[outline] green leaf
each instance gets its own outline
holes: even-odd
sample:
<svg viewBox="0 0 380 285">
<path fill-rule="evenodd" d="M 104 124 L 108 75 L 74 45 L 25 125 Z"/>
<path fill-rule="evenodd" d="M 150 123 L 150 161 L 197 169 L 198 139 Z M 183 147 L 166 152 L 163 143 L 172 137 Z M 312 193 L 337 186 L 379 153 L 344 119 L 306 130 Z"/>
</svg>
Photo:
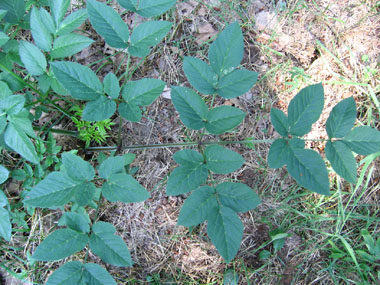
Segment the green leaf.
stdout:
<svg viewBox="0 0 380 285">
<path fill-rule="evenodd" d="M 119 82 L 116 76 L 111 72 L 109 73 L 108 73 L 104 79 L 103 83 L 104 87 L 104 92 L 108 95 L 113 99 L 117 99 L 118 98 L 120 93 L 120 89 Z"/>
<path fill-rule="evenodd" d="M 7 210 L 1 207 L 0 208 L 0 237 L 2 237 L 7 241 L 9 242 L 11 239 L 12 227 L 9 214 Z"/>
<path fill-rule="evenodd" d="M 22 61 L 25 67 L 31 75 L 35 76 L 37 75 L 41 75 L 45 73 L 47 67 L 47 63 L 44 55 L 37 47 L 30 43 L 25 41 L 20 41 L 19 44 L 19 53 Z"/>
<path fill-rule="evenodd" d="M 69 177 L 76 181 L 91 181 L 94 177 L 95 173 L 94 169 L 89 162 L 85 161 L 81 158 L 78 156 L 68 152 L 62 154 L 62 162 L 66 172 Z"/>
<path fill-rule="evenodd" d="M 52 50 L 51 54 L 52 58 L 62 58 L 71 56 L 81 51 L 85 48 L 92 44 L 94 41 L 91 39 L 87 37 L 72 33 L 64 35 L 63 35 L 57 38 L 54 42 L 53 50 Z"/>
<path fill-rule="evenodd" d="M 130 11 L 135 12 L 137 11 L 137 1 L 139 0 L 117 0 L 118 3 L 124 8 Z"/>
<path fill-rule="evenodd" d="M 192 194 L 186 199 L 184 204 L 181 209 L 178 220 L 178 224 L 187 227 L 196 226 L 201 223 L 205 221 L 208 217 L 210 211 L 214 211 L 218 206 L 217 200 L 215 194 L 215 190 L 209 186 L 201 186 L 192 192 Z"/>
<path fill-rule="evenodd" d="M 239 283 L 239 276 L 237 272 L 233 269 L 228 269 L 225 273 L 223 279 L 223 285 L 238 285 Z"/>
<path fill-rule="evenodd" d="M 158 16 L 162 14 L 171 8 L 176 2 L 176 0 L 140 0 L 137 6 L 137 1 L 135 0 L 118 0 L 121 6 L 125 8 L 134 12 L 136 12 L 140 15 L 144 17 L 151 17 Z"/>
<path fill-rule="evenodd" d="M 16 24 L 23 20 L 25 12 L 25 4 L 24 0 L 1 0 L 0 3 L 0 9 L 6 10 L 7 12 L 4 18 L 6 22 L 13 24 Z"/>
<path fill-rule="evenodd" d="M 128 49 L 129 53 L 133 56 L 140 57 L 144 57 L 150 53 L 150 48 L 158 44 L 165 36 L 170 30 L 172 26 L 172 23 L 165 21 L 149 21 L 142 23 L 133 30 L 130 40 L 130 46 Z"/>
<path fill-rule="evenodd" d="M 340 141 L 333 142 L 329 141 L 326 143 L 325 150 L 326 158 L 329 160 L 332 166 L 336 173 L 351 183 L 355 183 L 357 179 L 357 174 L 356 161 L 352 152 L 346 144 Z"/>
<path fill-rule="evenodd" d="M 208 113 L 205 126 L 208 132 L 212 134 L 221 134 L 232 129 L 241 123 L 244 118 L 246 114 L 241 110 L 237 108 L 229 106 L 221 106 L 211 109 Z"/>
<path fill-rule="evenodd" d="M 118 201 L 127 203 L 132 202 L 140 202 L 144 201 L 150 197 L 149 192 L 138 183 L 132 176 L 126 174 L 122 174 L 116 173 L 118 174 L 113 174 L 109 176 L 108 180 L 104 183 L 102 188 L 102 192 L 105 198 L 111 202 L 116 202 Z"/>
<path fill-rule="evenodd" d="M 287 163 L 288 151 L 288 144 L 286 140 L 281 138 L 274 141 L 271 146 L 268 155 L 268 159 L 267 159 L 269 167 L 272 168 L 277 169 L 275 168 L 280 168 Z"/>
<path fill-rule="evenodd" d="M 35 132 L 34 132 L 31 120 L 30 119 L 30 113 L 25 109 L 24 109 L 14 114 L 8 115 L 7 120 L 11 123 L 21 129 L 24 133 L 30 137 L 35 138 L 36 138 Z"/>
<path fill-rule="evenodd" d="M 130 81 L 123 87 L 122 92 L 122 96 L 124 100 L 133 105 L 140 106 L 150 105 L 162 92 L 166 84 L 162 80 L 147 78 L 145 78 L 137 81 Z"/>
<path fill-rule="evenodd" d="M 348 134 L 353 127 L 356 119 L 356 105 L 355 101 L 352 96 L 343 100 L 336 105 L 332 110 L 326 123 L 326 130 L 330 138 L 341 138 Z"/>
<path fill-rule="evenodd" d="M 90 238 L 90 247 L 93 253 L 99 256 L 104 262 L 117 266 L 132 266 L 133 264 L 128 248 L 122 238 L 114 234 L 114 232 L 109 232 L 110 223 L 104 230 L 103 227 L 104 223 L 99 224 L 95 224 L 93 229 L 93 233 Z"/>
<path fill-rule="evenodd" d="M 276 131 L 282 136 L 287 137 L 289 133 L 288 134 L 289 128 L 288 119 L 286 115 L 282 110 L 275 108 L 271 108 L 271 121 Z"/>
<path fill-rule="evenodd" d="M 7 168 L 6 168 L 2 165 L 0 165 L 0 184 L 4 183 L 8 178 L 9 176 L 9 172 Z M 2 206 L 0 203 L 0 207 Z"/>
<path fill-rule="evenodd" d="M 135 105 L 127 103 L 121 103 L 118 108 L 118 110 L 121 116 L 127 120 L 133 122 L 138 122 L 140 121 L 142 117 L 142 113 L 139 107 Z"/>
<path fill-rule="evenodd" d="M 73 62 L 58 61 L 50 64 L 52 66 L 54 74 L 63 87 L 68 90 L 73 97 L 80 100 L 96 100 L 102 94 L 103 88 L 102 84 L 96 75 L 91 69 L 86 66 L 81 65 Z"/>
<path fill-rule="evenodd" d="M 251 71 L 244 69 L 235 70 L 227 74 L 221 78 L 218 83 L 217 93 L 222 97 L 227 98 L 234 98 L 248 92 L 256 82 L 258 77 L 258 72 Z"/>
<path fill-rule="evenodd" d="M 102 3 L 98 2 L 94 0 L 87 0 L 87 9 L 90 21 L 96 32 L 102 36 L 106 42 L 106 43 L 115 48 L 125 48 L 128 46 L 129 32 L 128 26 L 126 24 L 121 18 L 117 12 L 112 8 Z"/>
<path fill-rule="evenodd" d="M 0 32 L 0 47 L 2 46 L 9 41 L 9 37 L 5 34 L 6 33 Z"/>
<path fill-rule="evenodd" d="M 342 141 L 353 151 L 358 154 L 364 155 L 368 155 L 380 151 L 380 132 L 377 130 L 368 126 L 360 126 L 362 127 L 357 127 L 352 130 L 346 135 Z"/>
<path fill-rule="evenodd" d="M 110 157 L 103 161 L 99 168 L 99 176 L 104 179 L 108 179 L 112 174 L 123 173 L 124 171 L 124 159 L 121 155 L 116 157 Z"/>
<path fill-rule="evenodd" d="M 69 228 L 76 231 L 84 233 L 88 233 L 90 231 L 90 227 L 88 221 L 84 215 L 79 213 L 73 212 L 65 212 L 63 215 L 64 222 L 67 226 Z"/>
<path fill-rule="evenodd" d="M 20 95 L 13 95 L 1 100 L 0 101 L 0 110 L 4 111 L 9 115 L 20 113 L 23 108 L 25 103 L 25 99 L 24 96 Z"/>
<path fill-rule="evenodd" d="M 97 264 L 93 263 L 88 263 L 84 265 L 85 270 L 84 272 L 86 283 L 84 284 L 99 285 L 116 285 L 115 281 L 112 277 L 104 268 Z"/>
<path fill-rule="evenodd" d="M 34 145 L 24 132 L 19 126 L 12 123 L 9 123 L 5 131 L 4 136 L 5 143 L 13 150 L 18 153 L 24 158 L 32 163 L 37 164 L 39 160 L 38 156 L 35 149 Z"/>
<path fill-rule="evenodd" d="M 209 57 L 210 63 L 214 71 L 220 76 L 226 74 L 230 72 L 239 65 L 243 58 L 244 49 L 244 45 L 242 32 L 238 22 L 234 22 L 226 27 L 218 36 L 216 40 L 212 44 L 209 49 Z"/>
<path fill-rule="evenodd" d="M 172 101 L 177 111 L 179 112 L 181 120 L 184 124 L 186 126 L 191 129 L 198 130 L 204 127 L 208 112 L 208 108 L 203 99 L 192 90 L 188 88 L 184 87 L 172 87 L 171 98 L 172 96 Z"/>
<path fill-rule="evenodd" d="M 58 229 L 48 236 L 36 249 L 32 257 L 36 260 L 41 261 L 54 261 L 62 259 L 82 250 L 88 242 L 88 235 L 86 234 L 71 230 L 72 229 Z"/>
<path fill-rule="evenodd" d="M 83 9 L 81 9 L 74 12 L 69 15 L 62 21 L 57 30 L 57 35 L 62 35 L 70 33 L 83 24 L 88 17 L 87 10 Z"/>
<path fill-rule="evenodd" d="M 194 167 L 198 167 L 199 165 L 204 163 L 204 160 L 203 155 L 198 152 L 194 150 L 188 149 L 183 149 L 185 150 L 178 151 L 173 155 L 173 159 L 179 164 L 183 166 L 191 168 Z"/>
<path fill-rule="evenodd" d="M 9 204 L 8 200 L 6 196 L 2 190 L 0 190 L 0 207 L 4 207 L 8 205 Z M 14 176 L 12 172 L 13 178 Z"/>
<path fill-rule="evenodd" d="M 208 219 L 207 232 L 212 242 L 215 246 L 219 253 L 224 259 L 228 263 L 234 258 L 237 253 L 239 249 L 243 233 L 243 225 L 241 221 L 235 212 L 231 209 L 220 204 L 215 210 L 210 212 Z"/>
<path fill-rule="evenodd" d="M 37 8 L 33 7 L 30 18 L 31 32 L 36 45 L 41 49 L 45 51 L 50 51 L 51 49 L 52 41 L 52 37 L 41 18 L 41 16 Z"/>
<path fill-rule="evenodd" d="M 48 92 L 51 86 L 51 79 L 49 75 L 45 73 L 40 76 L 39 77 L 38 82 L 38 86 L 40 90 L 44 93 Z"/>
<path fill-rule="evenodd" d="M 73 180 L 65 174 L 61 172 L 52 172 L 47 175 L 47 177 L 36 185 L 26 196 L 23 202 L 27 205 L 31 206 L 44 208 L 53 207 L 59 207 L 64 205 L 69 202 L 72 197 L 74 193 L 75 188 L 74 187 L 80 183 Z"/>
<path fill-rule="evenodd" d="M 208 64 L 197 58 L 191 57 L 185 57 L 183 63 L 183 70 L 185 74 L 191 85 L 195 88 L 200 92 L 204 94 L 215 94 L 216 92 L 215 87 L 217 83 L 217 76 L 210 66 Z"/>
<path fill-rule="evenodd" d="M 56 30 L 56 27 L 53 19 L 49 12 L 48 12 L 43 8 L 41 7 L 39 10 L 41 20 L 45 27 L 48 32 L 52 34 L 55 34 Z"/>
<path fill-rule="evenodd" d="M 297 136 L 302 136 L 310 132 L 312 124 L 317 121 L 321 114 L 323 109 L 324 103 L 324 94 L 323 87 L 321 83 L 317 84 L 311 85 L 302 89 L 291 101 L 288 107 L 288 120 L 290 128 L 290 134 Z"/>
<path fill-rule="evenodd" d="M 166 189 L 167 195 L 173 196 L 183 194 L 191 191 L 195 189 L 199 186 L 207 181 L 208 171 L 206 165 L 200 162 L 198 165 L 190 167 L 186 166 L 182 166 L 178 167 L 173 171 L 169 177 Z"/>
<path fill-rule="evenodd" d="M 95 197 L 96 191 L 97 190 L 94 184 L 90 182 L 83 182 L 83 183 L 76 185 L 73 190 L 74 192 L 72 200 L 78 204 L 80 206 L 88 206 Z"/>
<path fill-rule="evenodd" d="M 49 2 L 50 10 L 53 16 L 56 27 L 58 27 L 65 15 L 70 4 L 70 0 L 49 0 Z"/>
<path fill-rule="evenodd" d="M 82 116 L 83 120 L 90 121 L 102 121 L 109 118 L 115 113 L 116 109 L 116 103 L 105 96 L 101 95 L 99 98 L 93 101 L 88 102 L 84 108 Z"/>
<path fill-rule="evenodd" d="M 81 262 L 77 261 L 71 261 L 66 263 L 55 271 L 53 273 L 49 278 L 46 284 L 47 285 L 66 285 L 79 284 L 82 278 L 83 272 L 83 266 Z"/>
<path fill-rule="evenodd" d="M 235 152 L 223 147 L 219 145 L 213 145 L 207 147 L 205 151 L 206 160 L 208 169 L 212 171 L 217 174 L 226 174 L 235 171 L 243 165 L 244 161 L 243 157 L 239 154 Z"/>
<path fill-rule="evenodd" d="M 9 88 L 7 84 L 8 83 L 6 83 L 2 81 L 0 81 L 0 100 L 3 99 L 4 99 L 9 96 L 13 94 L 13 93 Z"/>
<path fill-rule="evenodd" d="M 291 147 L 288 153 L 288 160 L 287 167 L 288 171 L 292 177 L 296 180 L 298 184 L 310 190 L 319 194 L 326 195 L 330 195 L 329 189 L 330 190 L 328 174 L 326 167 L 323 160 L 318 153 L 312 150 L 308 149 L 295 149 Z"/>
<path fill-rule="evenodd" d="M 260 198 L 258 196 L 251 188 L 244 184 L 240 183 L 225 182 L 216 186 L 216 192 L 219 200 L 222 205 L 227 207 L 237 212 L 245 212 L 253 209 L 257 207 L 261 202 Z"/>
</svg>

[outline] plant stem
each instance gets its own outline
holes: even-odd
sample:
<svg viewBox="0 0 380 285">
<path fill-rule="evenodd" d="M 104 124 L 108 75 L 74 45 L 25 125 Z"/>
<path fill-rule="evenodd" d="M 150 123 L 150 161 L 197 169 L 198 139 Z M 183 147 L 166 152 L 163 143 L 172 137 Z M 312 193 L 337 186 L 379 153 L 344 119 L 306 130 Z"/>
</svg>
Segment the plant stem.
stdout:
<svg viewBox="0 0 380 285">
<path fill-rule="evenodd" d="M 78 137 L 78 133 L 77 131 L 73 131 L 58 129 L 54 129 L 52 128 L 48 131 L 59 134 L 67 135 L 75 137 Z M 44 129 L 40 127 L 36 126 L 33 126 L 33 129 L 37 131 L 43 131 Z"/>
<path fill-rule="evenodd" d="M 122 148 L 123 150 L 142 149 L 162 148 L 169 147 L 193 146 L 202 145 L 220 145 L 237 144 L 260 143 L 269 143 L 273 142 L 273 139 L 260 140 L 248 139 L 249 140 L 235 141 L 216 141 L 194 142 L 173 143 L 161 144 L 140 145 L 136 145 L 126 146 Z M 118 146 L 110 146 L 106 147 L 90 147 L 85 150 L 89 152 L 108 151 L 112 151 L 118 148 L 116 147 Z"/>
</svg>

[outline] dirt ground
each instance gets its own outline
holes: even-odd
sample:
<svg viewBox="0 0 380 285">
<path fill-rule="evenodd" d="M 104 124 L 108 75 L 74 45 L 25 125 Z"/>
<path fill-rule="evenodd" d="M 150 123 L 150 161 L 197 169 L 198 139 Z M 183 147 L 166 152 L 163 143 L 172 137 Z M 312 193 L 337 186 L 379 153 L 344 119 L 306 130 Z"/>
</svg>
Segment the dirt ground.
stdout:
<svg viewBox="0 0 380 285">
<path fill-rule="evenodd" d="M 358 121 L 367 124 L 368 117 L 372 118 L 372 126 L 379 127 L 379 106 L 377 101 L 380 96 L 379 66 L 380 62 L 380 5 L 374 1 L 347 0 L 333 1 L 325 0 L 307 1 L 247 0 L 243 1 L 192 0 L 178 2 L 168 20 L 175 22 L 173 31 L 164 44 L 158 46 L 133 74 L 133 81 L 145 77 L 158 78 L 168 83 L 164 93 L 151 105 L 146 108 L 142 121 L 136 124 L 122 120 L 122 142 L 124 147 L 139 144 L 173 143 L 197 139 L 198 133 L 184 128 L 170 100 L 170 85 L 190 86 L 182 70 L 182 57 L 191 55 L 206 60 L 209 42 L 228 22 L 239 21 L 242 27 L 245 41 L 244 68 L 259 72 L 259 81 L 248 93 L 235 99 L 217 99 L 215 105 L 234 105 L 246 112 L 247 116 L 236 132 L 220 136 L 206 136 L 207 139 L 237 140 L 252 137 L 256 139 L 268 139 L 278 137 L 270 122 L 270 108 L 274 106 L 285 111 L 291 99 L 302 87 L 323 81 L 325 93 L 325 109 L 320 119 L 314 126 L 307 139 L 326 139 L 325 123 L 333 106 L 342 99 L 354 96 L 358 106 Z M 104 265 L 120 284 L 222 284 L 225 270 L 232 267 L 239 275 L 239 284 L 335 284 L 330 274 L 324 269 L 327 252 L 318 249 L 308 250 L 307 242 L 315 233 L 306 228 L 291 227 L 292 223 L 297 224 L 306 206 L 301 205 L 307 195 L 319 198 L 297 187 L 284 169 L 274 170 L 268 168 L 266 159 L 270 144 L 258 144 L 251 146 L 236 145 L 228 147 L 241 154 L 246 162 L 241 169 L 229 175 L 219 176 L 220 180 L 239 181 L 245 183 L 257 192 L 262 200 L 262 204 L 252 211 L 240 215 L 244 225 L 244 234 L 240 250 L 232 264 L 225 264 L 206 234 L 207 224 L 202 224 L 190 232 L 187 228 L 176 225 L 180 209 L 187 196 L 167 197 L 165 190 L 165 181 L 176 165 L 171 156 L 181 148 L 170 148 L 135 150 L 136 159 L 132 166 L 139 167 L 135 177 L 151 194 L 151 198 L 142 203 L 125 204 L 121 203 L 105 203 L 100 212 L 99 219 L 113 224 L 130 249 L 135 265 L 131 268 L 121 268 L 107 265 L 91 253 L 88 260 Z M 98 42 L 76 56 L 79 62 L 85 64 L 99 59 L 99 50 L 106 55 L 114 53 L 113 49 L 103 43 L 100 37 L 92 33 L 92 38 Z M 259 257 L 263 249 L 273 252 L 270 234 L 271 229 L 285 227 L 290 234 L 281 250 L 273 254 L 269 261 Z M 375 195 L 379 185 L 380 170 L 378 162 L 370 180 L 371 192 Z M 119 55 L 112 58 L 112 63 L 102 69 L 100 76 L 117 69 L 123 57 Z M 111 136 L 104 145 L 115 145 L 120 119 L 115 116 Z M 81 143 L 58 136 L 58 143 L 67 149 L 75 148 Z M 42 282 L 59 263 L 46 265 L 36 282 Z M 131 14 L 125 14 L 124 19 L 131 27 L 143 19 Z M 59 213 L 54 213 L 46 216 L 41 215 L 39 223 L 51 223 Z M 324 147 L 320 142 L 308 145 L 318 151 L 323 151 Z M 74 128 L 70 122 L 62 122 L 60 128 Z M 132 64 L 140 64 L 140 59 L 132 58 Z M 366 202 L 379 197 L 368 196 Z M 292 216 L 291 208 L 299 214 Z M 329 224 L 325 224 L 324 230 L 328 231 Z M 371 69 L 378 70 L 374 76 Z"/>
</svg>

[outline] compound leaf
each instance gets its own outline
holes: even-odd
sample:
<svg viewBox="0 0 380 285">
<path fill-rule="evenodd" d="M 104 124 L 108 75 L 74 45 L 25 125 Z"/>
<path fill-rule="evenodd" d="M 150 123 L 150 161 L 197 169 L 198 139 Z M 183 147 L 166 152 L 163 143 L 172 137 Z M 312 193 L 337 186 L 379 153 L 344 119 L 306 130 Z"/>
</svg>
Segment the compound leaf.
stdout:
<svg viewBox="0 0 380 285">
<path fill-rule="evenodd" d="M 256 208 L 261 202 L 257 194 L 249 187 L 242 183 L 238 183 L 226 182 L 216 186 L 216 192 L 219 200 L 221 204 L 237 212 L 245 212 L 249 210 Z"/>
<path fill-rule="evenodd" d="M 25 41 L 20 41 L 19 46 L 19 52 L 21 60 L 29 73 L 34 76 L 37 75 L 41 75 L 45 72 L 47 67 L 47 63 L 44 55 L 43 54 L 37 47 L 30 43 Z"/>
<path fill-rule="evenodd" d="M 333 142 L 329 141 L 326 144 L 325 149 L 326 157 L 330 162 L 332 166 L 336 173 L 351 183 L 355 183 L 357 178 L 357 174 L 356 161 L 352 152 L 348 146 L 344 143 L 340 141 Z"/>
<path fill-rule="evenodd" d="M 268 159 L 267 159 L 269 167 L 272 168 L 277 169 L 275 168 L 280 168 L 286 164 L 287 162 L 288 148 L 288 144 L 286 140 L 282 138 L 274 141 L 271 146 L 268 155 Z"/>
<path fill-rule="evenodd" d="M 124 171 L 124 159 L 121 155 L 116 157 L 110 157 L 103 161 L 99 167 L 99 176 L 104 179 L 108 179 L 112 174 L 123 173 Z"/>
<path fill-rule="evenodd" d="M 20 22 L 24 17 L 25 11 L 25 1 L 23 0 L 4 0 L 0 1 L 0 9 L 6 10 L 7 12 L 4 17 L 5 21 L 9 23 L 16 24 Z"/>
<path fill-rule="evenodd" d="M 36 249 L 32 257 L 37 260 L 42 261 L 54 261 L 62 259 L 82 250 L 88 242 L 88 234 L 82 233 L 66 228 L 67 229 L 59 229 L 55 231 L 46 238 Z"/>
<path fill-rule="evenodd" d="M 275 108 L 271 108 L 271 121 L 276 131 L 282 136 L 287 137 L 289 128 L 288 119 L 286 115 L 282 110 Z"/>
<path fill-rule="evenodd" d="M 105 198 L 111 202 L 116 202 L 118 201 L 127 203 L 132 202 L 140 202 L 144 201 L 150 197 L 149 192 L 144 188 L 130 175 L 119 173 L 111 174 L 108 179 L 103 185 L 102 192 Z"/>
<path fill-rule="evenodd" d="M 0 184 L 4 183 L 8 178 L 9 174 L 9 172 L 7 168 L 6 168 L 2 165 L 0 165 Z M 0 207 L 4 206 L 1 203 L 1 199 L 0 201 Z M 0 200 L 1 198 L 1 193 L 0 195 Z"/>
<path fill-rule="evenodd" d="M 108 98 L 105 96 L 101 95 L 99 98 L 93 101 L 88 102 L 85 107 L 83 111 L 82 118 L 87 121 L 102 121 L 109 118 L 115 113 L 116 109 L 116 103 L 112 100 Z"/>
<path fill-rule="evenodd" d="M 234 171 L 239 168 L 243 165 L 244 161 L 243 157 L 239 154 L 235 152 L 223 147 L 219 145 L 213 145 L 207 147 L 205 151 L 206 162 L 207 162 L 206 166 L 213 172 L 217 174 L 226 174 Z"/>
<path fill-rule="evenodd" d="M 215 87 L 217 83 L 217 75 L 208 64 L 197 58 L 193 57 L 185 57 L 183 63 L 183 70 L 185 74 L 191 85 L 195 88 L 200 92 L 204 94 L 215 94 L 216 92 Z"/>
<path fill-rule="evenodd" d="M 232 129 L 241 123 L 244 118 L 246 114 L 241 110 L 237 108 L 229 106 L 221 106 L 211 109 L 208 113 L 206 121 L 205 126 L 208 132 L 212 134 L 221 134 L 227 131 Z"/>
<path fill-rule="evenodd" d="M 218 83 L 217 94 L 224 98 L 234 98 L 243 94 L 249 91 L 256 82 L 258 77 L 258 73 L 256 72 L 244 69 L 238 69 L 240 70 L 235 70 L 221 77 Z"/>
<path fill-rule="evenodd" d="M 218 206 L 217 200 L 215 194 L 215 190 L 209 186 L 201 186 L 192 192 L 192 194 L 186 199 L 184 204 L 181 209 L 178 220 L 178 224 L 184 226 L 188 227 L 195 226 L 203 222 L 207 219 L 210 212 L 215 210 Z"/>
<path fill-rule="evenodd" d="M 137 7 L 137 13 L 144 17 L 151 17 L 158 16 L 162 14 L 171 8 L 176 2 L 176 0 L 142 0 L 138 2 L 140 3 Z"/>
<path fill-rule="evenodd" d="M 113 99 L 117 99 L 119 97 L 120 89 L 119 82 L 117 78 L 114 73 L 110 72 L 111 73 L 108 73 L 104 79 L 103 83 L 104 87 L 104 92 L 108 95 Z"/>
<path fill-rule="evenodd" d="M 53 48 L 51 54 L 52 58 L 62 58 L 71 56 L 79 52 L 90 45 L 94 42 L 93 40 L 87 37 L 77 34 L 71 33 L 69 34 L 63 35 L 57 38 L 54 42 Z"/>
<path fill-rule="evenodd" d="M 99 33 L 109 45 L 115 48 L 125 48 L 128 46 L 129 32 L 128 26 L 126 24 L 121 18 L 117 12 L 112 8 L 103 3 L 98 2 L 94 0 L 87 0 L 87 9 L 90 21 L 97 33 Z"/>
<path fill-rule="evenodd" d="M 288 154 L 288 158 L 287 167 L 288 171 L 292 177 L 296 180 L 298 184 L 310 190 L 319 194 L 326 195 L 330 195 L 329 189 L 330 190 L 328 174 L 326 167 L 323 160 L 318 153 L 312 150 L 308 149 L 298 149 L 290 147 Z"/>
<path fill-rule="evenodd" d="M 291 134 L 297 136 L 302 136 L 309 132 L 313 123 L 317 121 L 321 114 L 323 109 L 324 103 L 324 92 L 323 87 L 321 83 L 317 84 L 311 85 L 302 89 L 291 101 L 288 107 L 288 120 Z"/>
<path fill-rule="evenodd" d="M 165 36 L 170 30 L 172 26 L 172 23 L 165 21 L 149 21 L 142 23 L 133 30 L 130 41 L 130 46 L 128 49 L 129 53 L 133 56 L 139 57 L 143 57 L 149 54 L 150 48 L 158 44 Z"/>
<path fill-rule="evenodd" d="M 199 186 L 207 181 L 208 171 L 206 165 L 202 163 L 200 163 L 191 167 L 185 166 L 176 167 L 169 177 L 166 189 L 167 195 L 173 196 L 183 194 L 191 191 L 195 189 Z"/>
<path fill-rule="evenodd" d="M 93 263 L 88 263 L 84 265 L 85 270 L 84 274 L 86 282 L 85 284 L 98 285 L 116 285 L 115 281 L 109 273 L 104 268 L 97 264 Z"/>
<path fill-rule="evenodd" d="M 133 122 L 138 122 L 140 121 L 142 117 L 142 113 L 140 108 L 139 107 L 139 106 L 127 103 L 121 103 L 118 108 L 118 110 L 121 116 L 127 120 Z"/>
<path fill-rule="evenodd" d="M 186 167 L 196 167 L 203 163 L 204 161 L 203 155 L 198 152 L 194 150 L 188 149 L 183 149 L 185 150 L 178 151 L 173 155 L 173 159 L 179 164 Z"/>
<path fill-rule="evenodd" d="M 164 82 L 158 79 L 145 78 L 140 80 L 128 82 L 122 89 L 122 96 L 124 100 L 133 105 L 142 106 L 150 105 L 162 92 L 164 90 L 165 84 Z"/>
<path fill-rule="evenodd" d="M 53 69 L 54 74 L 63 87 L 68 90 L 73 97 L 80 100 L 96 100 L 102 94 L 103 88 L 102 84 L 96 75 L 91 69 L 87 67 L 74 62 L 57 61 L 50 63 Z"/>
<path fill-rule="evenodd" d="M 208 219 L 207 232 L 212 242 L 215 246 L 219 253 L 224 259 L 228 263 L 234 258 L 239 249 L 243 233 L 243 225 L 241 221 L 235 212 L 231 209 L 223 205 L 219 205 L 215 210 L 210 212 Z"/>
<path fill-rule="evenodd" d="M 133 264 L 128 248 L 122 238 L 107 230 L 108 226 L 105 232 L 102 228 L 104 223 L 99 225 L 95 224 L 93 229 L 93 233 L 90 238 L 90 247 L 94 254 L 98 255 L 103 261 L 116 266 L 132 266 Z"/>
<path fill-rule="evenodd" d="M 233 22 L 235 23 L 230 24 L 219 34 L 217 38 L 212 44 L 209 49 L 209 57 L 210 63 L 214 71 L 220 76 L 221 76 L 230 72 L 239 65 L 242 60 L 244 51 L 244 45 L 242 32 L 238 22 Z"/>
<path fill-rule="evenodd" d="M 82 25 L 84 21 L 88 18 L 88 15 L 86 9 L 81 9 L 74 12 L 69 15 L 62 21 L 57 30 L 57 35 L 62 35 L 67 34 L 73 31 L 81 25 Z"/>
<path fill-rule="evenodd" d="M 184 124 L 186 126 L 191 129 L 198 130 L 204 127 L 208 112 L 208 108 L 203 99 L 192 90 L 188 88 L 184 87 L 172 87 L 172 92 L 171 94 L 173 103 L 177 111 L 179 112 L 181 120 Z"/>
<path fill-rule="evenodd" d="M 74 187 L 80 183 L 74 181 L 69 177 L 65 174 L 61 172 L 52 172 L 47 175 L 47 177 L 36 185 L 26 196 L 23 202 L 30 206 L 45 208 L 52 207 L 57 207 L 62 206 L 69 202 L 72 197 L 74 193 Z"/>
<path fill-rule="evenodd" d="M 14 123 L 10 122 L 8 124 L 4 134 L 4 141 L 10 148 L 18 153 L 27 160 L 35 164 L 38 164 L 39 159 L 34 146 L 30 139 L 28 138 L 23 129 Z"/>
<path fill-rule="evenodd" d="M 89 162 L 88 162 L 84 160 L 80 157 L 71 153 L 67 152 L 62 154 L 62 161 L 66 174 L 73 179 L 73 180 L 82 182 L 85 181 L 91 181 L 94 177 L 95 173 L 94 169 Z"/>
<path fill-rule="evenodd" d="M 60 24 L 65 15 L 70 4 L 70 0 L 49 0 L 49 4 L 51 12 L 52 13 L 55 24 L 55 25 L 57 28 Z"/>
<path fill-rule="evenodd" d="M 380 132 L 377 130 L 368 126 L 361 126 L 353 129 L 346 135 L 342 141 L 353 151 L 358 154 L 364 155 L 368 155 L 380 151 Z"/>
<path fill-rule="evenodd" d="M 53 273 L 49 278 L 46 284 L 47 285 L 66 285 L 79 284 L 82 278 L 83 272 L 83 266 L 81 262 L 77 261 L 71 261 L 66 263 L 55 271 Z"/>
<path fill-rule="evenodd" d="M 45 51 L 50 51 L 51 49 L 52 41 L 52 37 L 48 30 L 46 28 L 44 23 L 41 18 L 39 11 L 36 7 L 33 7 L 30 18 L 31 32 L 34 40 L 37 46 L 41 49 Z"/>
<path fill-rule="evenodd" d="M 2 237 L 7 241 L 9 242 L 11 240 L 12 226 L 10 219 L 9 212 L 5 209 L 1 207 L 0 208 L 0 237 Z"/>
<path fill-rule="evenodd" d="M 356 105 L 355 101 L 353 97 L 350 97 L 343 100 L 336 105 L 332 110 L 326 123 L 326 129 L 327 133 L 330 138 L 339 138 L 343 137 L 348 134 L 349 131 L 353 128 L 356 118 Z"/>
</svg>

